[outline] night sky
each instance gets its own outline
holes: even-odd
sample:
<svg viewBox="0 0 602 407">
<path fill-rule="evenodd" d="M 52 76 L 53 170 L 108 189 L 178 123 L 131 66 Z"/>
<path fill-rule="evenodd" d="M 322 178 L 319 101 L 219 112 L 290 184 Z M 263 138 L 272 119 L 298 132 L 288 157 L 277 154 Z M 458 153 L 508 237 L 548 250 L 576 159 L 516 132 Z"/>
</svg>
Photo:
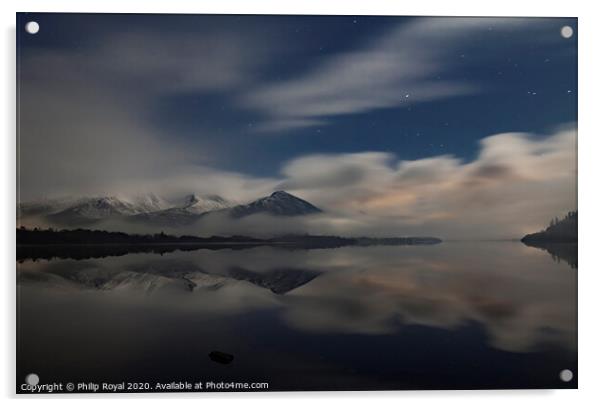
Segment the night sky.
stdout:
<svg viewBox="0 0 602 407">
<path fill-rule="evenodd" d="M 17 14 L 22 174 L 21 194 L 28 199 L 50 195 L 130 190 L 134 185 L 161 178 L 193 179 L 196 167 L 245 179 L 227 191 L 250 188 L 247 199 L 280 184 L 297 186 L 286 166 L 299 158 L 315 156 L 332 157 L 353 154 L 378 153 L 388 154 L 382 161 L 393 170 L 403 163 L 437 157 L 451 158 L 457 166 L 479 164 L 484 138 L 505 133 L 519 133 L 534 143 L 577 123 L 577 18 L 443 18 L 359 16 L 161 15 L 109 14 L 23 14 Z M 40 23 L 40 33 L 29 35 L 21 28 L 32 19 Z M 560 34 L 564 25 L 574 30 L 570 39 Z M 573 208 L 566 202 L 543 213 Z M 209 192 L 207 177 L 199 174 L 203 191 Z M 313 187 L 299 187 L 296 192 L 315 191 Z M 263 187 L 253 188 L 265 180 L 270 180 Z"/>
<path fill-rule="evenodd" d="M 478 151 L 478 140 L 487 135 L 512 131 L 543 133 L 559 125 L 577 121 L 576 19 L 568 18 L 523 19 L 520 27 L 500 29 L 495 20 L 479 29 L 463 33 L 445 56 L 445 69 L 433 76 L 432 80 L 468 82 L 476 87 L 473 92 L 445 97 L 427 102 L 413 102 L 414 95 L 408 95 L 400 85 L 398 103 L 380 108 L 359 109 L 345 114 L 321 116 L 322 124 L 263 132 L 260 125 L 270 118 L 267 112 L 237 103 L 238 89 L 186 90 L 163 95 L 150 103 L 149 118 L 166 138 L 181 138 L 193 144 L 201 131 L 211 130 L 204 138 L 230 147 L 231 159 L 222 163 L 223 168 L 263 175 L 275 173 L 283 161 L 302 154 L 321 152 L 391 151 L 404 160 L 449 153 L 470 161 Z M 110 33 L 127 33 L 135 30 L 208 41 L 222 33 L 244 36 L 247 31 L 278 44 L 252 44 L 259 49 L 253 81 L 286 82 L 343 53 L 360 49 L 390 32 L 412 23 L 416 17 L 351 16 L 122 15 L 20 14 L 19 26 L 30 20 L 39 21 L 42 35 L 21 35 L 20 40 L 25 53 L 35 49 L 55 49 L 85 53 Z M 568 40 L 559 33 L 564 25 L 572 26 L 576 34 Z M 252 87 L 253 83 L 243 83 L 240 88 Z M 271 46 L 281 48 L 272 52 Z"/>
</svg>

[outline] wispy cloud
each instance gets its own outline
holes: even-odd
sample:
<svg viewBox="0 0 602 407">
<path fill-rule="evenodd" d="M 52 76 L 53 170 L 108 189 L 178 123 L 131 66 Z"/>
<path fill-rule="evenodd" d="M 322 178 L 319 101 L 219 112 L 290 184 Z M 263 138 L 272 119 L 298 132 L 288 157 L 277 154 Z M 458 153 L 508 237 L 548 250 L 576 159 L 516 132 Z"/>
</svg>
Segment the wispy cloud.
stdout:
<svg viewBox="0 0 602 407">
<path fill-rule="evenodd" d="M 282 164 L 282 172 L 263 177 L 221 170 L 215 156 L 232 158 L 200 130 L 194 145 L 164 132 L 153 117 L 157 103 L 171 95 L 190 92 L 227 92 L 230 103 L 241 103 L 266 115 L 262 130 L 282 130 L 327 124 L 331 116 L 359 113 L 404 103 L 417 103 L 479 91 L 479 84 L 469 79 L 451 81 L 437 78 L 459 61 L 464 45 L 481 32 L 518 29 L 526 35 L 539 24 L 533 19 L 448 19 L 415 19 L 393 29 L 376 41 L 329 57 L 305 73 L 282 82 L 266 81 L 259 67 L 275 48 L 260 33 L 209 33 L 204 37 L 185 37 L 157 31 L 124 33 L 117 40 L 107 33 L 86 49 L 24 49 L 20 56 L 20 170 L 21 199 L 66 195 L 155 193 L 172 197 L 192 192 L 220 194 L 237 201 L 249 201 L 282 187 L 328 210 L 328 216 L 293 221 L 291 227 L 316 232 L 371 234 L 428 233 L 442 236 L 507 237 L 533 231 L 561 212 L 575 208 L 575 129 L 562 129 L 544 138 L 528 134 L 499 134 L 482 139 L 480 156 L 470 163 L 453 156 L 438 156 L 403 162 L 388 151 L 305 155 Z M 270 220 L 250 220 L 236 225 L 260 229 Z"/>
<path fill-rule="evenodd" d="M 151 30 L 133 30 L 129 32 L 101 33 L 89 46 L 79 49 L 70 48 L 24 49 L 21 53 L 19 72 L 20 151 L 19 158 L 20 191 L 22 199 L 76 193 L 127 192 L 133 188 L 140 189 L 157 179 L 184 177 L 194 166 L 196 174 L 203 174 L 204 165 L 213 163 L 217 148 L 208 141 L 209 137 L 200 128 L 194 149 L 173 134 L 165 134 L 154 118 L 157 102 L 179 93 L 227 92 L 252 81 L 257 69 L 270 51 L 270 47 L 263 45 L 259 34 L 251 30 L 244 35 L 207 29 L 203 37 Z"/>
<path fill-rule="evenodd" d="M 354 114 L 382 108 L 419 103 L 479 92 L 482 86 L 469 78 L 462 80 L 441 79 L 443 73 L 461 62 L 461 48 L 474 37 L 490 30 L 511 30 L 526 24 L 538 26 L 533 20 L 494 18 L 425 18 L 411 21 L 394 28 L 377 40 L 353 50 L 328 57 L 320 64 L 306 73 L 288 80 L 262 84 L 243 97 L 241 102 L 247 107 L 259 110 L 267 116 L 267 120 L 256 128 L 261 131 L 277 131 L 325 124 L 330 116 Z"/>
<path fill-rule="evenodd" d="M 430 233 L 445 237 L 517 237 L 546 225 L 550 218 L 576 208 L 576 131 L 574 127 L 564 127 L 545 137 L 524 133 L 509 133 L 493 135 L 482 139 L 480 153 L 474 161 L 465 162 L 451 155 L 429 157 L 410 161 L 401 161 L 391 154 L 374 152 L 304 156 L 290 162 L 283 169 L 284 180 L 280 186 L 295 192 L 321 206 L 335 209 L 342 219 L 324 219 L 331 231 L 353 227 L 356 233 L 395 232 Z M 343 218 L 354 222 L 341 222 Z"/>
<path fill-rule="evenodd" d="M 227 216 L 216 214 L 204 217 L 191 227 L 173 229 L 172 233 L 213 234 L 249 234 L 267 236 L 288 233 L 334 234 L 352 236 L 431 235 L 446 238 L 517 238 L 546 226 L 550 219 L 576 208 L 576 129 L 570 126 L 561 128 L 549 135 L 537 135 L 525 133 L 509 133 L 493 135 L 482 139 L 479 156 L 468 163 L 452 155 L 436 156 L 407 161 L 399 160 L 394 154 L 383 152 L 368 152 L 348 154 L 322 154 L 301 156 L 284 164 L 280 175 L 269 178 L 262 178 L 198 166 L 160 175 L 152 180 L 126 181 L 117 185 L 120 191 L 134 191 L 140 188 L 162 194 L 176 195 L 194 191 L 219 194 L 242 203 L 263 196 L 277 189 L 285 189 L 323 209 L 324 213 L 313 216 L 275 219 L 267 215 L 256 215 L 234 220 Z M 139 231 L 150 232 L 153 228 L 143 227 Z M 114 225 L 116 230 L 124 229 L 124 225 Z"/>
</svg>

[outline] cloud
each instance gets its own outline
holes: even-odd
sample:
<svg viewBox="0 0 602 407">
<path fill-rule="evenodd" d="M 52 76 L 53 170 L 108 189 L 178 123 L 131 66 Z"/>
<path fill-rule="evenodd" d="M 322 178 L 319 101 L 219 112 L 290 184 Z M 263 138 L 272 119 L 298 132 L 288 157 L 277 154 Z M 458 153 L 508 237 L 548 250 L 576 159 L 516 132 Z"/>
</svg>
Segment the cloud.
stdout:
<svg viewBox="0 0 602 407">
<path fill-rule="evenodd" d="M 390 171 L 386 163 L 394 159 L 392 154 L 376 152 L 361 153 L 329 155 L 313 155 L 301 157 L 286 164 L 282 172 L 287 180 L 280 185 L 284 189 L 316 189 L 331 188 L 335 189 L 361 185 L 365 179 L 374 179 L 382 176 L 386 177 Z"/>
<path fill-rule="evenodd" d="M 382 236 L 429 235 L 449 239 L 466 239 L 518 238 L 544 227 L 554 218 L 576 208 L 576 129 L 564 127 L 546 136 L 521 133 L 508 133 L 489 136 L 481 140 L 481 149 L 477 158 L 469 163 L 448 155 L 408 161 L 400 160 L 391 153 L 373 152 L 346 154 L 325 154 L 302 156 L 285 164 L 280 177 L 256 178 L 205 168 L 203 182 L 197 185 L 206 193 L 219 193 L 226 197 L 235 196 L 242 203 L 268 194 L 277 189 L 284 189 L 322 208 L 324 213 L 308 216 L 287 218 L 258 215 L 237 219 L 217 214 L 206 216 L 187 228 L 165 229 L 172 233 L 271 236 L 286 233 L 297 233 Z M 195 185 L 196 176 L 178 176 L 154 181 L 164 190 L 172 182 L 176 185 Z M 124 225 L 115 225 L 115 230 L 123 229 Z"/>
<path fill-rule="evenodd" d="M 116 174 L 111 191 L 157 191 L 170 197 L 177 197 L 192 191 L 203 194 L 218 194 L 243 204 L 279 189 L 284 189 L 322 208 L 324 212 L 316 215 L 290 218 L 275 218 L 265 215 L 255 215 L 240 220 L 217 214 L 203 217 L 196 223 L 185 228 L 163 229 L 170 233 L 272 236 L 285 233 L 297 233 L 382 236 L 429 235 L 447 239 L 518 238 L 546 226 L 551 219 L 576 208 L 576 128 L 567 126 L 545 136 L 522 133 L 497 134 L 482 139 L 480 153 L 474 161 L 466 162 L 449 155 L 429 157 L 410 161 L 399 160 L 393 153 L 371 152 L 344 154 L 322 154 L 303 156 L 285 163 L 279 176 L 261 178 L 199 166 L 179 167 L 152 177 L 140 178 L 134 187 L 131 177 L 121 180 Z M 119 230 L 134 230 L 132 224 L 108 223 L 105 228 Z M 154 228 L 137 226 L 135 232 L 156 232 Z"/>
<path fill-rule="evenodd" d="M 479 92 L 483 87 L 473 80 L 441 79 L 442 74 L 459 64 L 459 50 L 474 37 L 490 30 L 509 31 L 518 28 L 536 29 L 538 24 L 532 20 L 501 18 L 421 18 L 397 26 L 375 41 L 357 49 L 332 56 L 300 76 L 288 80 L 261 84 L 241 99 L 244 106 L 262 111 L 269 118 L 264 123 L 256 128 L 262 131 L 277 131 L 324 124 L 330 116 L 360 113 L 378 109 L 424 102 Z"/>
<path fill-rule="evenodd" d="M 576 207 L 576 129 L 566 127 L 546 136 L 518 133 L 500 134 L 482 138 L 480 155 L 470 163 L 449 155 L 402 162 L 388 151 L 367 151 L 348 154 L 316 154 L 301 156 L 284 163 L 280 173 L 262 177 L 221 170 L 218 160 L 230 155 L 201 130 L 193 145 L 163 131 L 153 118 L 154 104 L 175 93 L 224 91 L 241 96 L 244 103 L 269 115 L 261 127 L 282 129 L 327 123 L 329 115 L 353 114 L 406 102 L 424 101 L 477 90 L 474 83 L 437 80 L 437 76 L 456 62 L 459 45 L 485 30 L 537 30 L 537 21 L 517 19 L 426 19 L 416 19 L 398 26 L 370 44 L 332 56 L 303 75 L 281 82 L 263 82 L 258 67 L 278 48 L 257 32 L 227 33 L 212 29 L 203 37 L 178 35 L 157 31 L 135 31 L 115 37 L 110 35 L 97 38 L 94 45 L 80 50 L 23 48 L 19 61 L 19 184 L 21 200 L 67 195 L 131 195 L 152 192 L 170 199 L 193 192 L 219 195 L 242 203 L 266 195 L 277 189 L 286 189 L 328 211 L 322 215 L 287 221 L 259 217 L 232 224 L 227 220 L 199 226 L 208 233 L 293 230 L 320 233 L 383 235 L 428 234 L 444 237 L 517 237 L 542 227 L 552 218 Z"/>
<path fill-rule="evenodd" d="M 576 128 L 564 127 L 547 136 L 518 133 L 492 135 L 481 140 L 481 149 L 477 158 L 469 163 L 448 155 L 408 161 L 397 160 L 392 154 L 375 152 L 369 153 L 318 155 L 299 158 L 288 163 L 282 171 L 286 179 L 280 184 L 321 207 L 334 209 L 336 214 L 343 218 L 352 219 L 358 233 L 430 233 L 444 237 L 518 237 L 544 226 L 554 217 L 576 208 Z"/>
<path fill-rule="evenodd" d="M 157 125 L 155 104 L 176 93 L 226 92 L 253 81 L 257 66 L 265 61 L 271 47 L 263 45 L 256 32 L 249 30 L 244 35 L 207 29 L 204 37 L 171 33 L 158 30 L 134 30 L 90 37 L 91 45 L 81 48 L 22 48 L 19 61 L 19 183 L 21 199 L 26 200 L 44 196 L 59 196 L 69 194 L 133 193 L 153 183 L 168 184 L 167 190 L 189 190 L 202 184 L 202 177 L 212 177 L 214 170 L 207 170 L 207 164 L 214 164 L 218 148 L 210 142 L 209 131 L 200 130 L 193 147 L 178 137 L 168 134 Z M 195 176 L 197 180 L 184 187 L 181 182 L 189 182 Z M 223 173 L 225 179 L 233 179 L 232 174 Z M 245 183 L 244 176 L 239 176 L 240 185 Z M 157 191 L 154 184 L 149 191 Z"/>
</svg>

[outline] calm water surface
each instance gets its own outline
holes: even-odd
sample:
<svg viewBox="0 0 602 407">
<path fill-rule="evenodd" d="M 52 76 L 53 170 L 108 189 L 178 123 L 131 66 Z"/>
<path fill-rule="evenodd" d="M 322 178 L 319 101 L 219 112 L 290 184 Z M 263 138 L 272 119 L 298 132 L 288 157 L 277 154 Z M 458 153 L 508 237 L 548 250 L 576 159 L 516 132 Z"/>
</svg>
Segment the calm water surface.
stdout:
<svg viewBox="0 0 602 407">
<path fill-rule="evenodd" d="M 544 388 L 575 387 L 577 382 L 576 322 L 577 302 L 577 270 L 541 250 L 513 242 L 448 242 L 433 246 L 359 247 L 310 250 L 291 250 L 263 247 L 240 250 L 201 250 L 163 254 L 139 254 L 83 260 L 26 261 L 18 265 L 18 380 L 33 371 L 40 376 L 40 383 L 56 381 L 124 382 L 217 381 L 268 382 L 271 390 L 487 388 Z M 215 350 L 235 355 L 231 364 L 214 363 L 207 355 Z M 559 381 L 559 371 L 569 368 L 576 374 L 571 384 Z"/>
</svg>

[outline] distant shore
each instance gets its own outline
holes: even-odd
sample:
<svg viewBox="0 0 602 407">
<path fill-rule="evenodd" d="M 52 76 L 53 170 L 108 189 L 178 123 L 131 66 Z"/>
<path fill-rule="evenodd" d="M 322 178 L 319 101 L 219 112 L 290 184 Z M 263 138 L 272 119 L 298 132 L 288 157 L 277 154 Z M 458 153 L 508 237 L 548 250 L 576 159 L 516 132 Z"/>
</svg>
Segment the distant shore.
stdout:
<svg viewBox="0 0 602 407">
<path fill-rule="evenodd" d="M 69 258 L 78 259 L 124 255 L 130 253 L 166 253 L 178 250 L 185 251 L 204 249 L 216 250 L 229 249 L 237 250 L 261 246 L 269 246 L 290 249 L 324 249 L 351 246 L 391 246 L 414 245 L 431 245 L 441 243 L 441 239 L 433 237 L 385 237 L 381 238 L 363 237 L 346 237 L 322 235 L 286 235 L 263 239 L 244 236 L 214 236 L 208 237 L 186 236 L 173 236 L 162 233 L 151 235 L 140 235 L 82 229 L 69 230 L 35 229 L 19 228 L 17 232 L 17 260 L 36 259 Z"/>
</svg>

